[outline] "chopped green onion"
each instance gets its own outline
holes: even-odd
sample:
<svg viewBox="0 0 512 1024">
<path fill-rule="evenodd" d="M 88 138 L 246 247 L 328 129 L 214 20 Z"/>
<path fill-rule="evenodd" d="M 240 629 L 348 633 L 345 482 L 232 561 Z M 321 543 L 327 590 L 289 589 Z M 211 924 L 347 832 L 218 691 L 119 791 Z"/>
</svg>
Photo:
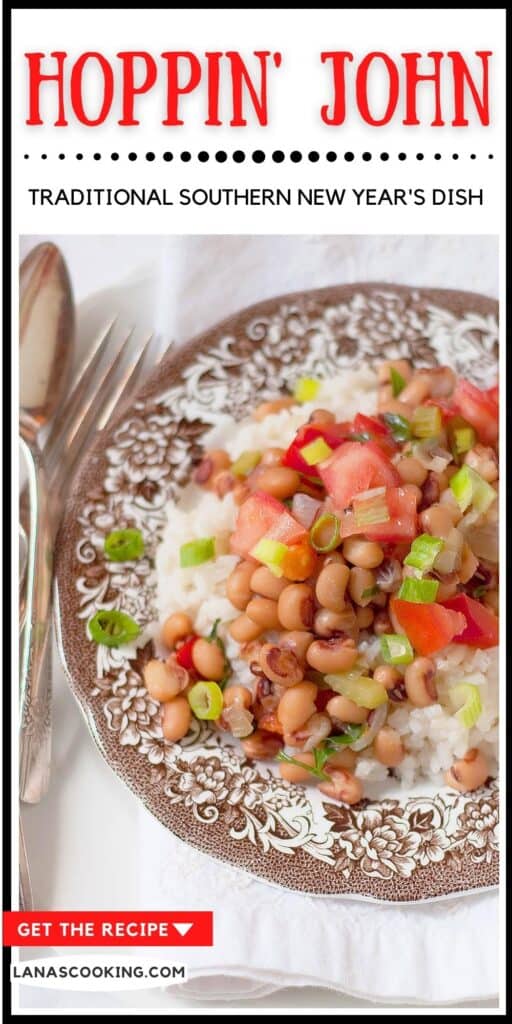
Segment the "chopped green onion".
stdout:
<svg viewBox="0 0 512 1024">
<path fill-rule="evenodd" d="M 314 550 L 321 553 L 330 552 L 336 548 L 340 542 L 340 519 L 332 513 L 327 512 L 321 515 L 315 522 L 311 528 L 309 534 L 310 543 Z M 319 543 L 320 539 L 321 533 L 326 543 Z M 329 530 L 330 536 L 325 540 L 325 533 Z"/>
<path fill-rule="evenodd" d="M 280 751 L 276 756 L 277 761 L 293 765 L 303 769 L 307 771 L 317 778 L 324 780 L 329 780 L 330 776 L 326 773 L 322 771 L 321 767 L 317 765 L 316 751 L 315 754 L 315 765 L 309 765 L 287 754 L 283 751 Z"/>
<path fill-rule="evenodd" d="M 236 476 L 246 477 L 253 470 L 254 470 L 261 460 L 262 456 L 261 451 L 249 450 L 241 453 L 241 454 L 231 466 L 231 472 Z"/>
<path fill-rule="evenodd" d="M 384 413 L 381 417 L 389 428 L 395 441 L 400 443 L 410 440 L 412 436 L 411 426 L 408 420 L 400 414 L 392 413 Z"/>
<path fill-rule="evenodd" d="M 331 688 L 354 702 L 359 706 L 370 709 L 375 709 L 388 700 L 387 692 L 384 686 L 368 676 L 363 676 L 360 671 L 356 676 L 353 671 L 346 673 L 342 673 L 325 676 L 326 681 Z"/>
<path fill-rule="evenodd" d="M 405 564 L 423 572 L 430 571 L 433 567 L 437 556 L 444 547 L 445 543 L 441 538 L 436 537 L 426 534 L 422 534 L 413 541 L 410 551 L 404 560 Z"/>
<path fill-rule="evenodd" d="M 322 437 L 318 437 L 312 442 L 300 449 L 300 454 L 307 464 L 311 466 L 315 465 L 324 461 L 332 454 L 333 450 Z"/>
<path fill-rule="evenodd" d="M 476 600 L 482 598 L 488 589 L 488 584 L 483 584 L 476 587 L 473 591 L 473 596 Z"/>
<path fill-rule="evenodd" d="M 406 665 L 411 663 L 414 659 L 414 653 L 409 640 L 406 635 L 392 634 L 382 634 L 380 638 L 381 655 L 386 663 L 392 665 Z"/>
<path fill-rule="evenodd" d="M 482 704 L 480 691 L 478 686 L 468 683 L 461 683 L 449 690 L 449 697 L 452 705 L 458 708 L 455 716 L 460 723 L 466 728 L 472 728 L 477 722 L 482 712 Z"/>
<path fill-rule="evenodd" d="M 467 465 L 463 465 L 452 477 L 450 481 L 450 487 L 461 510 L 464 513 L 470 504 L 478 513 L 484 513 L 496 499 L 497 494 L 493 487 L 482 478 L 477 472 Z"/>
<path fill-rule="evenodd" d="M 435 601 L 439 587 L 439 581 L 430 579 L 419 579 L 406 577 L 403 581 L 397 596 L 399 599 L 415 603 L 431 603 Z"/>
<path fill-rule="evenodd" d="M 222 691 L 218 683 L 211 681 L 201 681 L 193 685 L 187 694 L 187 698 L 192 711 L 196 718 L 200 720 L 217 720 L 221 715 L 224 701 Z"/>
<path fill-rule="evenodd" d="M 446 426 L 446 432 L 451 452 L 455 458 L 470 450 L 474 445 L 476 441 L 476 433 L 473 427 L 460 415 L 454 415 L 448 422 Z"/>
<path fill-rule="evenodd" d="M 418 406 L 414 412 L 411 424 L 414 436 L 419 438 L 428 439 L 436 437 L 440 434 L 442 427 L 442 418 L 440 408 L 432 404 L 432 406 Z"/>
<path fill-rule="evenodd" d="M 474 447 L 476 439 L 475 429 L 469 426 L 467 427 L 461 427 L 456 429 L 453 436 L 454 438 L 453 445 L 454 453 L 457 455 L 463 454 L 469 451 Z"/>
<path fill-rule="evenodd" d="M 215 558 L 215 538 L 210 537 L 198 539 L 184 544 L 180 547 L 180 568 L 186 568 L 196 566 Z"/>
<path fill-rule="evenodd" d="M 372 597 L 377 595 L 380 590 L 379 586 L 376 584 L 363 590 L 361 596 L 363 599 Z"/>
<path fill-rule="evenodd" d="M 104 547 L 105 554 L 109 560 L 119 562 L 129 561 L 139 559 L 144 553 L 144 542 L 141 530 L 134 528 L 125 529 L 113 531 L 105 538 Z"/>
<path fill-rule="evenodd" d="M 289 549 L 286 545 L 281 542 L 266 538 L 262 538 L 250 552 L 251 556 L 268 567 L 271 572 L 277 577 L 282 577 L 284 573 L 282 566 L 285 557 Z"/>
<path fill-rule="evenodd" d="M 110 647 L 117 647 L 132 642 L 140 635 L 140 627 L 129 615 L 117 610 L 99 610 L 89 621 L 88 626 L 91 638 L 97 643 Z"/>
<path fill-rule="evenodd" d="M 394 367 L 390 367 L 390 380 L 392 389 L 392 393 L 394 398 L 398 397 L 404 388 L 406 383 L 405 379 L 403 377 Z"/>
<path fill-rule="evenodd" d="M 379 488 L 379 492 L 373 495 L 365 498 L 355 497 L 353 501 L 354 520 L 357 527 L 363 528 L 389 521 L 390 517 L 385 491 L 383 493 Z"/>
<path fill-rule="evenodd" d="M 305 403 L 315 399 L 321 387 L 321 382 L 317 379 L 304 377 L 297 380 L 294 390 L 294 398 L 301 403 Z"/>
</svg>

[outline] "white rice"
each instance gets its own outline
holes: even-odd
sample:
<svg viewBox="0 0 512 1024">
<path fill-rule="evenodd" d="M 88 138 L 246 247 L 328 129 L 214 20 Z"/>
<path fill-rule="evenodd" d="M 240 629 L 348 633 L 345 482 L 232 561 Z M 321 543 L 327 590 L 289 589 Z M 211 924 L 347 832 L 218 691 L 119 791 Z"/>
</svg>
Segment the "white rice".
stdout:
<svg viewBox="0 0 512 1024">
<path fill-rule="evenodd" d="M 492 770 L 496 768 L 498 729 L 498 650 L 481 651 L 459 645 L 451 645 L 437 657 L 439 702 L 423 709 L 397 705 L 389 712 L 388 723 L 400 733 L 408 755 L 394 773 L 407 788 L 421 776 L 439 784 L 448 767 L 470 747 L 477 746 L 488 756 Z M 249 683 L 250 674 L 246 663 L 237 657 L 238 648 L 226 632 L 225 625 L 239 614 L 225 596 L 226 581 L 239 559 L 227 553 L 218 555 L 215 560 L 193 568 L 180 569 L 179 552 L 182 544 L 203 537 L 216 537 L 217 551 L 228 551 L 227 539 L 235 524 L 237 509 L 230 494 L 221 499 L 191 483 L 184 490 L 178 504 L 170 501 L 167 506 L 167 524 L 156 556 L 158 617 L 160 625 L 174 611 L 183 611 L 189 614 L 198 633 L 206 635 L 218 618 L 222 623 L 221 632 L 238 681 Z M 237 423 L 227 415 L 204 438 L 205 447 L 226 449 L 233 460 L 245 450 L 262 450 L 271 446 L 286 447 L 314 409 L 320 406 L 335 412 L 340 419 L 350 419 L 358 412 L 372 413 L 375 409 L 376 375 L 367 368 L 325 380 L 314 402 L 270 415 L 259 423 L 249 418 Z M 449 708 L 449 689 L 463 680 L 479 686 L 483 709 L 477 725 L 471 730 L 464 728 Z M 356 774 L 364 781 L 378 782 L 387 778 L 388 770 L 365 751 L 358 759 Z M 364 645 L 370 665 L 379 648 L 378 640 Z"/>
</svg>

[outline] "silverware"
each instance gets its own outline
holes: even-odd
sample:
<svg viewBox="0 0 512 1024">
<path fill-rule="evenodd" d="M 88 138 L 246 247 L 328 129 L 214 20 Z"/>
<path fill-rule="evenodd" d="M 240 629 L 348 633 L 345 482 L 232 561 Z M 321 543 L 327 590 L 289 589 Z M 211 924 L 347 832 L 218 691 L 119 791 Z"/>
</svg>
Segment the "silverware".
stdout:
<svg viewBox="0 0 512 1024">
<path fill-rule="evenodd" d="M 41 427 L 46 424 L 56 409 L 69 378 L 74 334 L 74 312 L 71 286 L 64 261 L 57 247 L 49 243 L 44 243 L 32 250 L 20 267 L 20 443 L 27 464 L 30 519 L 26 589 L 26 620 L 23 636 L 20 679 L 21 721 L 20 738 L 20 799 L 36 803 L 47 789 L 50 758 L 50 672 L 44 670 L 48 649 L 51 596 L 52 562 L 51 527 L 46 476 L 38 439 Z"/>
</svg>

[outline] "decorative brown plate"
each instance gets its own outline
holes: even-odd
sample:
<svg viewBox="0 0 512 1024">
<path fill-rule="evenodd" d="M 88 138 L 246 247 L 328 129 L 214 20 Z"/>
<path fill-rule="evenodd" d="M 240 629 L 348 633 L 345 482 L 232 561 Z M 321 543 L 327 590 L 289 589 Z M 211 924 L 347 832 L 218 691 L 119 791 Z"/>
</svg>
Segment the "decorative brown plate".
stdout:
<svg viewBox="0 0 512 1024">
<path fill-rule="evenodd" d="M 444 788 L 436 794 L 427 783 L 410 793 L 402 790 L 352 808 L 332 803 L 311 789 L 285 783 L 264 766 L 245 760 L 239 747 L 199 722 L 180 745 L 163 740 L 158 706 L 148 695 L 140 676 L 149 648 L 129 662 L 118 650 L 95 646 L 86 636 L 86 623 L 99 608 L 121 608 L 143 625 L 155 618 L 152 560 L 165 520 L 165 504 L 184 484 L 201 452 L 201 437 L 223 413 L 243 418 L 254 405 L 288 388 L 298 374 L 321 377 L 388 357 L 411 356 L 417 365 L 447 364 L 485 386 L 497 375 L 497 302 L 476 294 L 362 283 L 279 297 L 244 310 L 165 357 L 128 411 L 120 412 L 113 426 L 98 437 L 83 462 L 67 505 L 57 550 L 58 629 L 62 655 L 71 686 L 99 748 L 110 766 L 165 826 L 194 847 L 272 883 L 309 894 L 339 894 L 395 902 L 420 901 L 492 887 L 498 883 L 497 821 L 498 798 L 496 781 L 466 797 Z M 103 539 L 114 527 L 139 526 L 145 537 L 147 557 L 129 566 L 104 560 Z"/>
</svg>

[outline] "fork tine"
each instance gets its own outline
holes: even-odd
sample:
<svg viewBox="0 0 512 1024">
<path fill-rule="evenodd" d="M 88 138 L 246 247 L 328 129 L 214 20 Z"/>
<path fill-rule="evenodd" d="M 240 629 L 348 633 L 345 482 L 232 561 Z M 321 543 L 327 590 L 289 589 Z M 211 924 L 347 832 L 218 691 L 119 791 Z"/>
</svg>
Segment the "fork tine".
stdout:
<svg viewBox="0 0 512 1024">
<path fill-rule="evenodd" d="M 61 449 L 64 440 L 72 429 L 72 421 L 77 415 L 77 411 L 82 400 L 90 386 L 112 334 L 117 317 L 113 317 L 106 325 L 100 333 L 90 352 L 80 367 L 73 389 L 65 401 L 64 406 L 59 416 L 53 419 L 53 423 L 45 443 L 45 454 L 57 452 Z"/>
<path fill-rule="evenodd" d="M 53 449 L 49 452 L 46 462 L 47 475 L 51 487 L 63 488 L 66 483 L 64 476 L 69 480 L 73 468 L 87 438 L 93 427 L 97 423 L 107 397 L 111 393 L 116 372 L 122 361 L 129 341 L 134 333 L 133 328 L 127 334 L 122 341 L 112 362 L 104 372 L 97 387 L 85 407 L 80 408 L 76 413 L 75 419 L 69 434 L 65 450 Z M 114 384 L 115 391 L 117 395 L 117 389 Z"/>
<path fill-rule="evenodd" d="M 148 358 L 154 343 L 157 336 L 152 333 L 146 339 L 138 357 L 128 368 L 118 386 L 103 410 L 100 418 L 98 422 L 98 429 L 103 430 L 111 421 L 118 412 L 121 404 L 125 404 L 133 392 L 134 388 L 140 384 L 142 376 L 142 369 Z"/>
</svg>

